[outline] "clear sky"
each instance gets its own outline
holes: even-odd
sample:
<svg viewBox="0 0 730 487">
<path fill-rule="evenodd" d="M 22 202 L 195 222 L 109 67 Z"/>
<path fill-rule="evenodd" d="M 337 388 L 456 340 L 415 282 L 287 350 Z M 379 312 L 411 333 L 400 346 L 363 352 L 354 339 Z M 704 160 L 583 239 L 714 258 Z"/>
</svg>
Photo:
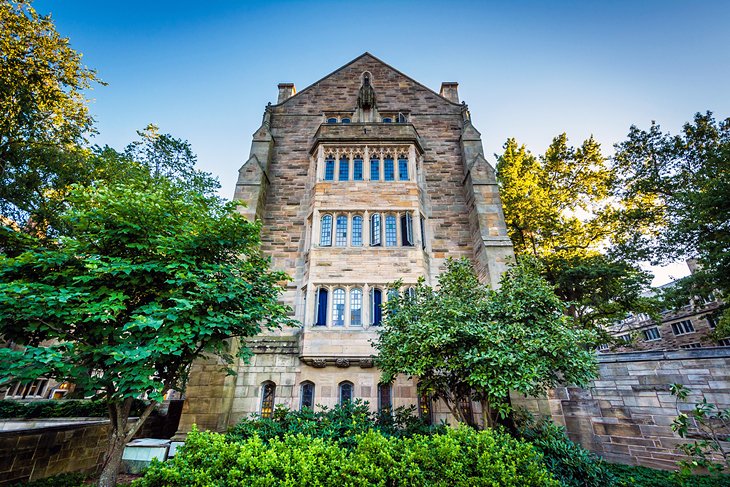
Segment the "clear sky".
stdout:
<svg viewBox="0 0 730 487">
<path fill-rule="evenodd" d="M 505 1 L 501 2 L 291 1 L 106 1 L 44 0 L 33 3 L 38 12 L 51 13 L 60 31 L 109 85 L 92 90 L 92 109 L 100 133 L 94 142 L 122 149 L 148 122 L 158 124 L 163 131 L 190 141 L 202 168 L 220 177 L 223 197 L 232 198 L 238 168 L 248 157 L 251 135 L 260 123 L 265 104 L 276 101 L 278 82 L 293 82 L 300 90 L 367 51 L 438 92 L 441 81 L 459 81 L 460 97 L 470 106 L 473 122 L 481 132 L 490 163 L 508 137 L 514 137 L 536 153 L 543 152 L 554 136 L 565 131 L 574 145 L 593 134 L 610 156 L 613 144 L 623 139 L 632 123 L 645 128 L 655 119 L 666 130 L 675 132 L 698 111 L 712 110 L 718 118 L 730 117 L 730 1 Z M 682 266 L 660 272 L 655 285 L 684 274 Z"/>
</svg>

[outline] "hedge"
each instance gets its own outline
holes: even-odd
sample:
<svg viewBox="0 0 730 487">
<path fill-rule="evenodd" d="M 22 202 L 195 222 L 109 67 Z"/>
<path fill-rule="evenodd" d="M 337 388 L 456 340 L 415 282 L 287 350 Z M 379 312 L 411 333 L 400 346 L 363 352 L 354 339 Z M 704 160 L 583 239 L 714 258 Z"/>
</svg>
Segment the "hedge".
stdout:
<svg viewBox="0 0 730 487">
<path fill-rule="evenodd" d="M 10 400 L 0 400 L 0 418 L 4 419 L 13 418 L 23 418 L 27 419 L 36 418 L 81 417 L 108 417 L 108 411 L 107 404 L 101 401 L 83 400 L 46 400 L 29 402 Z M 130 416 L 139 416 L 147 405 L 146 401 L 136 399 L 133 404 Z"/>
</svg>

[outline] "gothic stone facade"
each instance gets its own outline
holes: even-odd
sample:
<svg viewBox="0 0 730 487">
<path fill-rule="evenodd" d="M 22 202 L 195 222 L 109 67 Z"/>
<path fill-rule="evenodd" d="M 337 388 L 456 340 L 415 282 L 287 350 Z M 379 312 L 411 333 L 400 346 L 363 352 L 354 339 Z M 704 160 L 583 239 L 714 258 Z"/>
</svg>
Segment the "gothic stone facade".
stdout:
<svg viewBox="0 0 730 487">
<path fill-rule="evenodd" d="M 292 276 L 283 298 L 294 310 L 301 327 L 265 334 L 249 341 L 255 355 L 248 364 L 239 364 L 237 376 L 224 376 L 216 363 L 197 363 L 191 375 L 180 431 L 184 434 L 194 422 L 202 429 L 222 430 L 251 413 L 267 413 L 273 403 L 298 409 L 303 404 L 331 406 L 348 397 L 366 399 L 372 407 L 417 405 L 416 382 L 401 377 L 388 388 L 379 388 L 380 372 L 373 366 L 371 341 L 377 337 L 380 316 L 379 304 L 387 300 L 387 284 L 400 278 L 405 291 L 421 277 L 433 286 L 447 258 L 471 258 L 482 280 L 495 286 L 513 254 L 507 234 L 493 168 L 485 160 L 479 132 L 472 126 L 467 106 L 458 99 L 457 83 L 443 83 L 438 94 L 367 53 L 297 93 L 292 83 L 280 84 L 277 104 L 267 106 L 262 125 L 254 135 L 249 159 L 240 169 L 235 195 L 245 216 L 263 221 L 262 248 L 272 258 L 273 266 Z M 435 403 L 428 412 L 435 421 L 446 417 L 446 408 Z"/>
</svg>

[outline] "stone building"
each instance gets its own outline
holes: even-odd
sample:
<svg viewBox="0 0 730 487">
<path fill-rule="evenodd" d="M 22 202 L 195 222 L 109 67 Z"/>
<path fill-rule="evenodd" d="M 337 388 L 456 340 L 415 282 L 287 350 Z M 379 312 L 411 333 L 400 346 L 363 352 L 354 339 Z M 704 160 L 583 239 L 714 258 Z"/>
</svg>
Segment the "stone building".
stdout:
<svg viewBox="0 0 730 487">
<path fill-rule="evenodd" d="M 392 385 L 380 385 L 380 372 L 373 366 L 371 340 L 376 339 L 381 318 L 380 305 L 388 300 L 388 283 L 401 279 L 404 293 L 421 277 L 433 285 L 447 258 L 469 257 L 483 280 L 495 286 L 514 252 L 507 234 L 493 168 L 485 160 L 480 135 L 471 122 L 467 105 L 459 100 L 457 82 L 443 82 L 438 94 L 366 52 L 298 93 L 292 83 L 279 83 L 277 103 L 266 106 L 261 127 L 254 133 L 250 155 L 239 171 L 235 194 L 245 216 L 263 221 L 262 248 L 272 259 L 273 267 L 288 273 L 292 278 L 282 299 L 293 307 L 301 327 L 258 336 L 248 342 L 255 354 L 248 364 L 239 363 L 237 376 L 224 376 L 215 363 L 197 363 L 191 375 L 180 430 L 183 434 L 195 422 L 200 428 L 222 430 L 251 413 L 268 414 L 277 403 L 296 409 L 306 405 L 332 405 L 355 397 L 368 401 L 372 408 L 416 405 L 434 421 L 446 416 L 446 408 L 417 397 L 415 382 L 401 377 Z"/>
</svg>

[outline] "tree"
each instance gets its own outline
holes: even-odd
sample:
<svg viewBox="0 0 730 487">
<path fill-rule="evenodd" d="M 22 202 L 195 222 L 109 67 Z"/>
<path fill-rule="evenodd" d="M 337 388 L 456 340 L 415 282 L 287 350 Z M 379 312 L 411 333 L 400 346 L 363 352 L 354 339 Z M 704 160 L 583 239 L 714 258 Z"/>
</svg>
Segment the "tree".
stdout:
<svg viewBox="0 0 730 487">
<path fill-rule="evenodd" d="M 236 212 L 234 203 L 225 203 L 213 195 L 188 190 L 184 182 L 149 175 L 115 183 L 73 187 L 66 200 L 67 209 L 61 216 L 65 234 L 55 240 L 24 234 L 14 235 L 19 242 L 17 256 L 0 255 L 0 335 L 24 347 L 20 349 L 0 348 L 0 359 L 5 365 L 0 373 L 0 381 L 29 380 L 45 374 L 73 382 L 108 403 L 111 431 L 99 486 L 114 486 L 123 448 L 169 389 L 184 390 L 190 364 L 199 357 L 217 355 L 230 365 L 235 357 L 248 357 L 249 349 L 229 340 L 250 336 L 268 328 L 291 324 L 290 309 L 278 302 L 285 274 L 268 270 L 268 261 L 259 251 L 259 224 L 249 222 Z M 127 421 L 133 398 L 144 395 L 152 401 L 136 423 Z"/>
<path fill-rule="evenodd" d="M 419 281 L 414 293 L 394 294 L 389 298 L 381 333 L 374 345 L 378 352 L 377 362 L 382 371 L 384 382 L 391 382 L 398 373 L 419 378 L 418 391 L 443 400 L 456 419 L 465 423 L 468 419 L 459 405 L 465 400 L 482 402 L 483 425 L 493 425 L 497 419 L 506 417 L 511 410 L 508 399 L 511 390 L 536 397 L 561 382 L 583 385 L 596 373 L 595 355 L 585 345 L 595 339 L 592 331 L 573 328 L 563 311 L 564 305 L 541 276 L 534 261 L 523 259 L 502 277 L 499 289 L 493 290 L 480 283 L 468 260 L 448 260 L 445 272 L 439 276 L 439 289 L 432 288 Z M 392 288 L 397 289 L 400 283 L 395 283 Z"/>
<path fill-rule="evenodd" d="M 708 112 L 704 114 L 696 113 L 694 121 L 684 125 L 681 134 L 674 136 L 662 132 L 660 126 L 655 123 L 646 131 L 632 125 L 626 141 L 616 145 L 615 163 L 619 182 L 615 192 L 622 205 L 621 217 L 625 226 L 636 229 L 634 233 L 616 243 L 614 252 L 639 260 L 649 260 L 656 265 L 680 259 L 697 258 L 699 269 L 674 291 L 683 297 L 683 303 L 695 296 L 705 296 L 717 289 L 727 296 L 730 291 L 730 118 L 719 122 Z M 730 312 L 726 309 L 719 327 L 730 335 Z"/>
<path fill-rule="evenodd" d="M 566 134 L 554 138 L 544 156 L 536 157 L 512 138 L 507 141 L 502 155 L 498 156 L 497 175 L 508 230 L 518 256 L 530 255 L 540 260 L 544 275 L 555 287 L 555 292 L 564 301 L 570 303 L 567 311 L 577 326 L 599 330 L 605 325 L 625 317 L 628 312 L 654 314 L 656 301 L 643 295 L 650 282 L 650 275 L 615 255 L 607 255 L 602 251 L 615 236 L 625 231 L 610 198 L 615 184 L 615 174 L 601 153 L 599 144 L 591 137 L 578 148 L 568 147 Z M 609 337 L 603 332 L 601 342 Z"/>
<path fill-rule="evenodd" d="M 83 92 L 99 81 L 95 72 L 82 65 L 81 55 L 70 47 L 69 41 L 58 33 L 50 17 L 39 15 L 27 1 L 21 0 L 16 2 L 4 1 L 0 4 L 0 115 L 0 213 L 5 219 L 3 224 L 13 223 L 28 230 L 43 231 L 57 211 L 55 194 L 73 182 L 89 182 L 85 151 L 80 150 L 86 137 L 93 132 L 93 124 Z"/>
</svg>

